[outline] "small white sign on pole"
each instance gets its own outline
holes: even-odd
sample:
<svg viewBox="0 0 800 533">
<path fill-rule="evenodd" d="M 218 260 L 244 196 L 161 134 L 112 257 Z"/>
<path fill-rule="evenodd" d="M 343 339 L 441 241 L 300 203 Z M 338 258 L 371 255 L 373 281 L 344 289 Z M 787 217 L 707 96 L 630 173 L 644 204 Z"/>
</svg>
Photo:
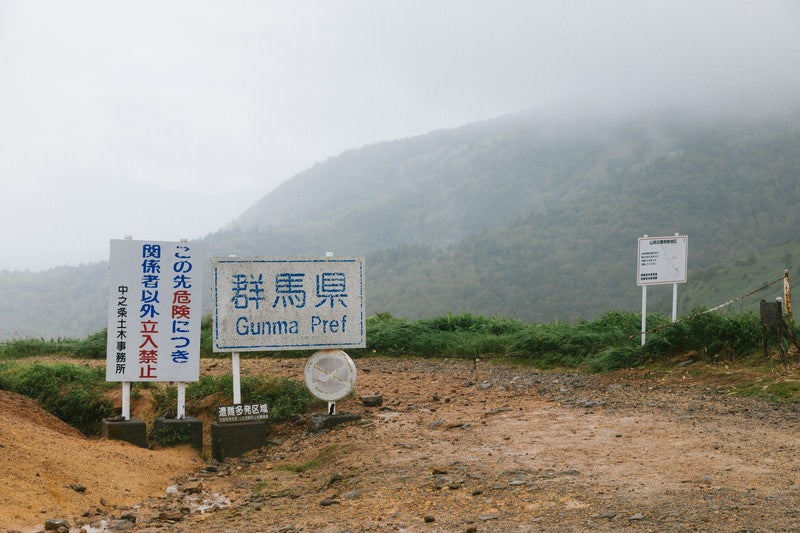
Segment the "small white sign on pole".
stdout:
<svg viewBox="0 0 800 533">
<path fill-rule="evenodd" d="M 688 237 L 679 235 L 664 237 L 639 237 L 638 245 L 637 285 L 647 285 L 677 283 L 685 283 L 687 279 L 687 259 Z"/>
<path fill-rule="evenodd" d="M 190 242 L 144 241 L 126 239 L 110 241 L 108 326 L 106 381 L 131 382 L 165 381 L 188 382 L 199 380 L 200 354 L 201 291 L 202 283 L 197 263 L 203 257 L 199 245 Z"/>
<path fill-rule="evenodd" d="M 343 257 L 305 258 L 250 258 L 229 257 L 212 259 L 211 272 L 212 278 L 213 350 L 217 352 L 263 351 L 296 349 L 357 348 L 366 346 L 364 298 L 364 259 Z"/>
<path fill-rule="evenodd" d="M 656 237 L 642 236 L 638 241 L 637 284 L 642 287 L 641 345 L 644 347 L 646 340 L 647 285 L 673 284 L 673 298 L 672 321 L 677 321 L 677 284 L 687 282 L 687 260 L 688 236 L 676 234 L 674 236 Z"/>
</svg>

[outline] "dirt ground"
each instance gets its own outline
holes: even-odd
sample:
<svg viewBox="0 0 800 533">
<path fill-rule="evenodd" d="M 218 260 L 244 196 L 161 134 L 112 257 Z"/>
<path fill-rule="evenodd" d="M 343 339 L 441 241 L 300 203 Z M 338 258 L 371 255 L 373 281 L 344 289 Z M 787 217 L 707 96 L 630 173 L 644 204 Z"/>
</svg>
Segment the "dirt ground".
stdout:
<svg viewBox="0 0 800 533">
<path fill-rule="evenodd" d="M 710 374 L 702 363 L 679 364 L 669 373 L 630 371 L 601 376 L 540 372 L 524 367 L 479 361 L 367 358 L 358 360 L 357 394 L 337 403 L 337 412 L 359 414 L 361 419 L 327 431 L 311 433 L 308 415 L 292 423 L 271 426 L 266 446 L 220 464 L 187 447 L 147 450 L 119 442 L 87 439 L 43 412 L 22 397 L 0 392 L 0 464 L 4 473 L 0 488 L 0 531 L 41 531 L 47 518 L 66 518 L 74 532 L 133 531 L 323 532 L 656 531 L 800 531 L 800 410 L 796 407 L 730 396 L 726 391 L 742 375 L 717 365 Z M 243 372 L 302 378 L 304 359 L 243 359 Z M 203 373 L 230 373 L 229 360 L 204 361 Z M 383 406 L 366 407 L 358 396 L 383 395 Z M 787 371 L 779 379 L 792 379 L 794 371 Z"/>
</svg>

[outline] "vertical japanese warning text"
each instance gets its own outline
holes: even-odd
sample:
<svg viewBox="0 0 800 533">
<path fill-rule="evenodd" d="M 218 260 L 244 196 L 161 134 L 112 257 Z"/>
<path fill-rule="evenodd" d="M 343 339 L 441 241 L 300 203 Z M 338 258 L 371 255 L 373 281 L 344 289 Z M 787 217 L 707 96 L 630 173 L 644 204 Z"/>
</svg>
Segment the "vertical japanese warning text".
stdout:
<svg viewBox="0 0 800 533">
<path fill-rule="evenodd" d="M 365 321 L 363 297 L 364 277 L 364 258 L 214 258 L 212 262 L 212 288 L 215 351 L 244 351 L 322 348 L 365 347 Z"/>
<path fill-rule="evenodd" d="M 109 305 L 106 380 L 111 381 L 195 381 L 199 380 L 201 292 L 202 283 L 196 263 L 202 256 L 198 245 L 187 242 L 112 240 L 109 269 Z"/>
</svg>

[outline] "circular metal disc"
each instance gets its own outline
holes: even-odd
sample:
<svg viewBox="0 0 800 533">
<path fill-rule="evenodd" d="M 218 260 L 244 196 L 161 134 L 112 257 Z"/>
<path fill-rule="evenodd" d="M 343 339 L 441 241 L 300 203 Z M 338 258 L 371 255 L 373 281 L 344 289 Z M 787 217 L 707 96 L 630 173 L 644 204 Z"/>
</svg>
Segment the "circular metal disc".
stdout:
<svg viewBox="0 0 800 533">
<path fill-rule="evenodd" d="M 356 385 L 356 367 L 351 358 L 344 352 L 340 350 L 323 350 L 312 355 L 306 363 L 304 371 L 305 382 L 308 388 L 315 397 L 327 401 L 335 401 L 346 397 Z"/>
</svg>

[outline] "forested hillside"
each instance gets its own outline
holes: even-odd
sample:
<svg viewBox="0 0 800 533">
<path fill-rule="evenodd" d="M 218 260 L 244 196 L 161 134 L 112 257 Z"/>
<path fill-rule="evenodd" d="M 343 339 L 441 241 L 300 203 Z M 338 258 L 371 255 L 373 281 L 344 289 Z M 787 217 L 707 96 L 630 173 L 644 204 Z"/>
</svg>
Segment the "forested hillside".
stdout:
<svg viewBox="0 0 800 533">
<path fill-rule="evenodd" d="M 66 336 L 79 337 L 104 328 L 107 314 L 107 263 L 100 262 L 73 267 L 61 267 L 38 273 L 26 271 L 0 272 L 0 339 L 35 337 L 53 338 Z"/>
<path fill-rule="evenodd" d="M 254 204 L 235 223 L 203 239 L 207 255 L 273 256 L 320 255 L 329 250 L 338 255 L 367 255 L 367 310 L 412 318 L 457 312 L 514 317 L 534 321 L 589 319 L 609 309 L 639 310 L 640 296 L 635 282 L 637 238 L 643 235 L 670 235 L 678 232 L 689 236 L 689 282 L 680 288 L 682 306 L 715 305 L 783 272 L 800 254 L 796 229 L 800 224 L 800 114 L 770 119 L 711 118 L 673 112 L 663 112 L 622 119 L 594 118 L 571 119 L 527 113 L 349 151 L 306 170 Z M 48 336 L 91 332 L 104 326 L 105 296 L 100 291 L 92 301 L 102 301 L 92 320 L 76 320 L 91 310 L 72 295 L 96 291 L 81 284 L 100 275 L 96 266 L 74 268 L 74 282 L 59 278 L 58 283 L 44 281 L 53 274 L 0 273 L 0 336 L 19 333 Z M 668 311 L 672 292 L 658 286 L 651 297 L 653 311 Z M 44 316 L 42 329 L 22 329 L 19 319 Z M 751 260 L 782 245 L 773 265 Z M 61 301 L 58 310 L 43 307 L 43 301 Z"/>
<path fill-rule="evenodd" d="M 352 151 L 317 166 L 291 180 L 248 211 L 225 235 L 248 253 L 283 245 L 293 253 L 318 253 L 324 250 L 367 254 L 369 309 L 413 318 L 450 312 L 470 312 L 540 321 L 590 318 L 607 309 L 637 310 L 640 305 L 640 289 L 635 285 L 636 241 L 642 235 L 670 235 L 677 232 L 689 235 L 689 282 L 679 288 L 680 310 L 717 304 L 748 291 L 756 280 L 778 277 L 792 263 L 780 262 L 763 274 L 747 259 L 782 244 L 800 242 L 795 236 L 800 218 L 796 205 L 800 195 L 800 127 L 795 115 L 781 119 L 705 118 L 666 112 L 624 120 L 556 120 L 525 114 Z M 654 311 L 670 312 L 671 288 L 654 287 L 649 298 Z M 741 284 L 726 284 L 710 291 L 706 286 L 719 272 L 741 271 Z M 692 276 L 712 268 L 696 280 Z"/>
</svg>

